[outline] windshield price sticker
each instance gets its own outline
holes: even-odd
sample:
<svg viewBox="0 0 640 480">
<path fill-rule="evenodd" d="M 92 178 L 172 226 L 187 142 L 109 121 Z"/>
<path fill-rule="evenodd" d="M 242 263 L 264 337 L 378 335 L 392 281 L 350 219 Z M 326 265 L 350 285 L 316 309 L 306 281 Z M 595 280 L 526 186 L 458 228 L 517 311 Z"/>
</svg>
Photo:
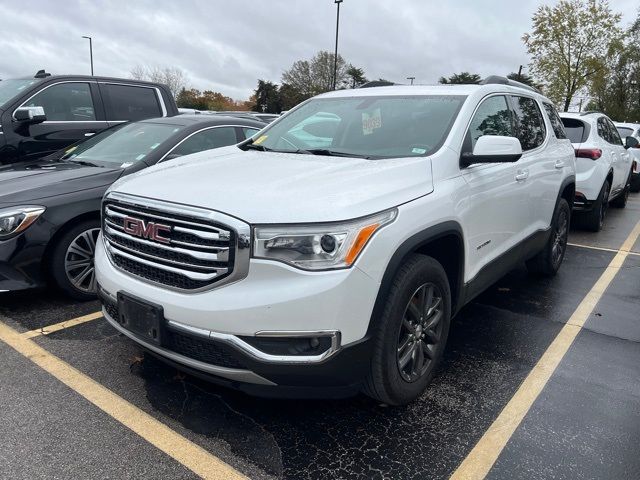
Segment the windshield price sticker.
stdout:
<svg viewBox="0 0 640 480">
<path fill-rule="evenodd" d="M 379 107 L 371 113 L 362 112 L 362 125 L 363 135 L 368 135 L 372 134 L 374 130 L 382 127 L 382 122 L 381 113 Z"/>
</svg>

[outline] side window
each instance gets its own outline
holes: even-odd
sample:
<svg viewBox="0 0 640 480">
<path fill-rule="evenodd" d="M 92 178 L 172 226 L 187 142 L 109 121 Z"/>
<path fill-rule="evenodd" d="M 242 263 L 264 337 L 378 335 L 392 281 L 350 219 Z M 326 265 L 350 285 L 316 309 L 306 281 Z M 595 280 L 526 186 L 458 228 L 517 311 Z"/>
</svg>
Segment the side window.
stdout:
<svg viewBox="0 0 640 480">
<path fill-rule="evenodd" d="M 155 89 L 128 85 L 106 84 L 99 85 L 105 101 L 107 120 L 117 121 L 122 120 L 132 120 L 132 121 L 163 116 Z"/>
<path fill-rule="evenodd" d="M 256 134 L 259 130 L 257 129 L 245 127 L 242 128 L 242 129 L 245 139 L 251 137 Z"/>
<path fill-rule="evenodd" d="M 600 137 L 606 141 L 610 143 L 611 143 L 610 133 L 605 122 L 604 117 L 600 117 L 597 121 L 597 132 Z"/>
<path fill-rule="evenodd" d="M 171 153 L 171 157 L 174 158 L 179 156 L 191 154 L 206 150 L 237 144 L 237 139 L 234 127 L 220 127 L 218 128 L 213 128 L 201 131 L 192 135 L 176 147 Z"/>
<path fill-rule="evenodd" d="M 623 143 L 620 135 L 614 124 L 608 119 L 606 119 L 606 121 L 607 127 L 609 131 L 609 135 L 611 139 L 611 143 L 621 146 L 625 145 Z"/>
<path fill-rule="evenodd" d="M 513 131 L 511 114 L 505 96 L 492 96 L 483 101 L 478 108 L 470 124 L 465 143 L 465 151 L 472 152 L 478 139 L 484 135 L 513 136 Z"/>
<path fill-rule="evenodd" d="M 536 101 L 532 98 L 519 96 L 512 96 L 514 112 L 517 122 L 516 136 L 520 141 L 523 151 L 531 150 L 537 148 L 544 142 L 546 131 L 541 112 Z"/>
<path fill-rule="evenodd" d="M 562 121 L 559 116 L 554 106 L 548 103 L 542 103 L 546 111 L 552 126 L 556 138 L 561 139 L 566 139 L 568 138 Z"/>
<path fill-rule="evenodd" d="M 26 107 L 40 106 L 43 107 L 48 121 L 92 121 L 96 119 L 89 83 L 82 83 L 68 82 L 54 85 L 44 89 L 22 105 Z"/>
</svg>

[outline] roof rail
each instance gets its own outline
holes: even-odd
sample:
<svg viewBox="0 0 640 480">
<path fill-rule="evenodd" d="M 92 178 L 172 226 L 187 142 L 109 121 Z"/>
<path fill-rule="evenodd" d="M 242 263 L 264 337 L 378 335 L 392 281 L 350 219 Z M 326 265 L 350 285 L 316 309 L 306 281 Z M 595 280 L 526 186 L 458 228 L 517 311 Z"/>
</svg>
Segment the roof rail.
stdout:
<svg viewBox="0 0 640 480">
<path fill-rule="evenodd" d="M 389 81 L 381 80 L 378 80 L 374 81 L 370 81 L 358 87 L 359 88 L 366 88 L 375 87 L 386 86 L 390 86 L 397 85 L 394 83 Z"/>
<path fill-rule="evenodd" d="M 495 84 L 509 85 L 510 86 L 526 89 L 540 94 L 541 92 L 536 88 L 520 82 L 510 79 L 506 77 L 495 75 L 491 75 L 479 82 L 480 85 Z"/>
<path fill-rule="evenodd" d="M 45 78 L 49 76 L 51 76 L 51 74 L 46 72 L 43 68 L 42 70 L 40 70 L 35 74 L 34 78 Z"/>
<path fill-rule="evenodd" d="M 585 111 L 579 112 L 581 116 L 592 114 L 600 114 L 604 115 L 604 113 L 599 111 L 593 110 L 587 110 Z"/>
</svg>

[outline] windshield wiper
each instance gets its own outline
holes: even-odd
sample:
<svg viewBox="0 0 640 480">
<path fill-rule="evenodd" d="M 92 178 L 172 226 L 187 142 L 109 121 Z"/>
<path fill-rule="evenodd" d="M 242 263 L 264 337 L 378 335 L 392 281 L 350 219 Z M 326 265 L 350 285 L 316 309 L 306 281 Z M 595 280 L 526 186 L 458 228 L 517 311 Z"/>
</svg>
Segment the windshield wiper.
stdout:
<svg viewBox="0 0 640 480">
<path fill-rule="evenodd" d="M 256 144 L 252 143 L 250 143 L 243 146 L 244 149 L 251 149 L 259 151 L 263 151 L 265 152 L 270 151 L 272 150 L 268 148 L 261 145 Z"/>
<path fill-rule="evenodd" d="M 372 157 L 365 155 L 346 152 L 342 152 L 328 149 L 308 149 L 306 150 L 300 150 L 295 153 L 303 153 L 317 155 L 325 156 L 348 157 L 361 158 L 365 159 L 369 159 Z"/>
<path fill-rule="evenodd" d="M 82 160 L 75 160 L 69 159 L 67 160 L 63 160 L 63 161 L 71 163 L 74 163 L 85 166 L 98 167 L 100 166 L 94 163 Z"/>
</svg>

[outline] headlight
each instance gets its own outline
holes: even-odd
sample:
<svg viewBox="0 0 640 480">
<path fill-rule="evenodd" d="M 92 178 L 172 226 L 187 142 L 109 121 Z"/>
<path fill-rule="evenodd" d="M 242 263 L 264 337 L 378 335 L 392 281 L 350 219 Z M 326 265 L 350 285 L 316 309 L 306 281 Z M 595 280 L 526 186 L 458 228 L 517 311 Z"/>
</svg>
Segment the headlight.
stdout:
<svg viewBox="0 0 640 480">
<path fill-rule="evenodd" d="M 27 228 L 45 211 L 45 207 L 35 206 L 25 206 L 23 207 L 13 207 L 2 209 L 0 209 L 0 240 L 4 239 L 23 231 Z"/>
<path fill-rule="evenodd" d="M 279 260 L 303 269 L 312 270 L 347 268 L 353 264 L 371 237 L 381 228 L 390 223 L 396 218 L 397 210 L 393 209 L 378 214 L 345 222 L 309 225 L 261 226 L 255 227 L 254 257 Z"/>
</svg>

